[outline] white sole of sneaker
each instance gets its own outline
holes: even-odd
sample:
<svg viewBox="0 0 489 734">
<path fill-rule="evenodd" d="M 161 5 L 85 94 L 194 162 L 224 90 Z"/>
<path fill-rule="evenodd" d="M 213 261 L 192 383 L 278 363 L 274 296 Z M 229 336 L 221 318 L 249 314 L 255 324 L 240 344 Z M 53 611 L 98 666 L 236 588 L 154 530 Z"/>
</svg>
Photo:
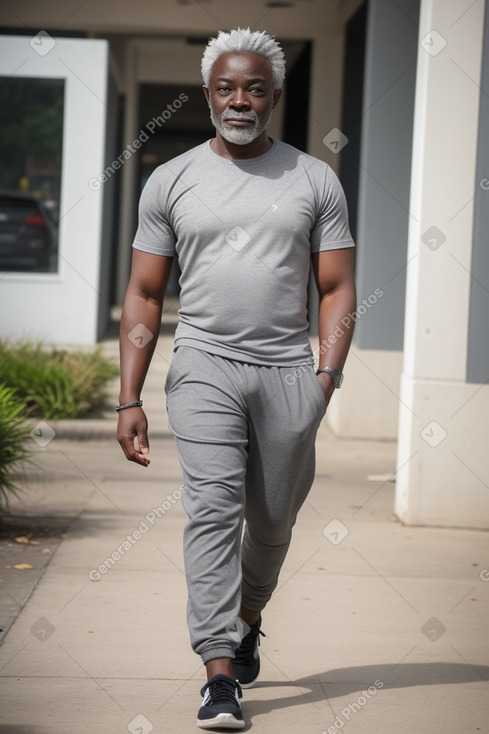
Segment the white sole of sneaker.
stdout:
<svg viewBox="0 0 489 734">
<path fill-rule="evenodd" d="M 197 727 L 204 729 L 213 729 L 217 728 L 234 729 L 240 729 L 245 727 L 245 721 L 236 719 L 232 714 L 222 713 L 211 719 L 203 720 L 197 719 Z"/>
<path fill-rule="evenodd" d="M 241 688 L 244 689 L 248 689 L 254 687 L 258 679 L 258 677 L 254 680 L 248 683 L 240 683 Z"/>
</svg>

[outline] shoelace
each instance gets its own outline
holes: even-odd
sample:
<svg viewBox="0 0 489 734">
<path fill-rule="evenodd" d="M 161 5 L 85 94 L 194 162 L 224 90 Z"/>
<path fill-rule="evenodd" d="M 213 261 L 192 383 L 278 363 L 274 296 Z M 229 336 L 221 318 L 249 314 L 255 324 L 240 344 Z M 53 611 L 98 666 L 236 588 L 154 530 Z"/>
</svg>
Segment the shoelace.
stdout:
<svg viewBox="0 0 489 734">
<path fill-rule="evenodd" d="M 254 650 L 255 645 L 258 637 L 258 645 L 260 644 L 259 635 L 266 637 L 265 633 L 261 629 L 252 627 L 251 626 L 250 631 L 243 639 L 235 654 L 235 659 L 238 661 L 247 661 Z"/>
<path fill-rule="evenodd" d="M 224 702 L 231 702 L 236 704 L 236 689 L 238 689 L 239 697 L 241 697 L 241 691 L 237 683 L 236 684 L 223 679 L 218 679 L 210 684 L 208 688 L 210 694 L 210 698 L 208 704 L 211 705 Z"/>
</svg>

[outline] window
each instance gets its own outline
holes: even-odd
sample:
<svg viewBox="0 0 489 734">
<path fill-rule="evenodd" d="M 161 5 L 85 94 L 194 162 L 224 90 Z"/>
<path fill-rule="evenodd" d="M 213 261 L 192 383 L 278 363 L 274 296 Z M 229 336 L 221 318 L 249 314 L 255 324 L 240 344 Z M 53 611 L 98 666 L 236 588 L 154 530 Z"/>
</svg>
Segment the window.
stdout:
<svg viewBox="0 0 489 734">
<path fill-rule="evenodd" d="M 64 96 L 64 79 L 56 79 L 0 77 L 0 270 L 12 272 L 58 272 L 58 229 L 60 205 Z"/>
</svg>

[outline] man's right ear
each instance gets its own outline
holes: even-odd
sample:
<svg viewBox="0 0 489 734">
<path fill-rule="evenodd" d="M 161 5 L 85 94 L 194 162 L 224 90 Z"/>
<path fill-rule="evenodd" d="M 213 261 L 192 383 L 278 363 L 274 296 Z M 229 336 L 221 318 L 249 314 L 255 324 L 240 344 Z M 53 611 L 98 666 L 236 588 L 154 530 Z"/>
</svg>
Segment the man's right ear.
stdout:
<svg viewBox="0 0 489 734">
<path fill-rule="evenodd" d="M 202 88 L 207 102 L 210 108 L 209 91 L 209 90 L 207 86 L 203 85 Z"/>
</svg>

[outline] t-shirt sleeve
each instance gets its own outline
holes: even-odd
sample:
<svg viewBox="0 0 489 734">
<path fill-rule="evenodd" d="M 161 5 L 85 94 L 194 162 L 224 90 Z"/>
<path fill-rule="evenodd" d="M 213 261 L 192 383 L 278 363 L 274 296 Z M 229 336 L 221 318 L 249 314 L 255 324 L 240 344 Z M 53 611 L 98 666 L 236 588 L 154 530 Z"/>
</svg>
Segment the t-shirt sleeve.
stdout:
<svg viewBox="0 0 489 734">
<path fill-rule="evenodd" d="M 338 249 L 355 246 L 349 229 L 347 204 L 343 189 L 334 171 L 328 166 L 324 181 L 324 186 L 321 192 L 317 218 L 311 233 L 311 252 L 317 252 Z"/>
<path fill-rule="evenodd" d="M 133 248 L 152 254 L 167 256 L 175 256 L 175 247 L 176 237 L 165 210 L 167 199 L 163 182 L 164 173 L 157 169 L 149 178 L 142 192 L 139 203 L 138 226 L 133 244 Z"/>
</svg>

